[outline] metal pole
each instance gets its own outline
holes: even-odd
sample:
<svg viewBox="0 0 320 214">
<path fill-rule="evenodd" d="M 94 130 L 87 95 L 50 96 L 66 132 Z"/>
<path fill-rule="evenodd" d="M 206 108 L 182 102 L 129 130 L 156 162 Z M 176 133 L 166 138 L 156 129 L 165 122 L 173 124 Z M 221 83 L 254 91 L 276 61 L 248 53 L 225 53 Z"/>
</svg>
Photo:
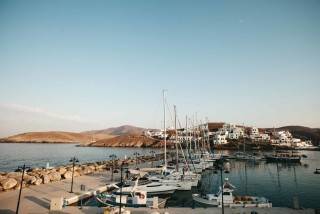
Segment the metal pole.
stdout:
<svg viewBox="0 0 320 214">
<path fill-rule="evenodd" d="M 22 189 L 24 174 L 25 169 L 26 167 L 24 163 L 22 170 L 23 169 L 22 175 L 22 179 L 20 184 L 20 188 L 18 200 L 16 211 L 16 214 L 18 214 L 19 210 L 20 200 Z"/>
<path fill-rule="evenodd" d="M 119 210 L 119 214 L 121 213 L 122 199 L 122 184 L 123 186 L 122 181 L 123 181 L 122 178 L 123 164 L 121 164 L 121 180 L 120 195 L 120 199 Z"/>
<path fill-rule="evenodd" d="M 136 157 L 136 170 L 137 168 L 137 153 L 135 153 Z"/>
<path fill-rule="evenodd" d="M 73 182 L 74 172 L 75 160 L 75 156 L 73 160 L 73 165 L 72 178 L 71 189 L 70 193 L 73 193 Z"/>
<path fill-rule="evenodd" d="M 112 174 L 111 181 L 113 181 L 113 177 L 114 169 L 114 157 L 112 157 Z"/>
<path fill-rule="evenodd" d="M 224 214 L 224 199 L 223 192 L 224 194 L 223 189 L 223 181 L 222 174 L 222 170 L 223 162 L 220 168 L 221 180 L 221 184 L 222 198 L 222 214 Z"/>
</svg>

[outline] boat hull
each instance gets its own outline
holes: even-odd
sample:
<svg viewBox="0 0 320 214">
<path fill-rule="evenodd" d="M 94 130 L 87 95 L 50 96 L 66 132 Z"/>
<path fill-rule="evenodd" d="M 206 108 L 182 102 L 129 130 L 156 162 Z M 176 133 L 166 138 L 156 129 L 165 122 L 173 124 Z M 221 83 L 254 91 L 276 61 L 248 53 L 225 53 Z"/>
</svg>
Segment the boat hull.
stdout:
<svg viewBox="0 0 320 214">
<path fill-rule="evenodd" d="M 95 197 L 95 199 L 97 203 L 100 207 L 105 207 L 112 206 L 117 207 L 115 206 L 120 206 L 120 203 L 117 202 L 112 200 L 106 199 L 105 200 L 98 197 Z M 144 204 L 139 204 L 125 203 L 121 203 L 121 206 L 128 207 L 132 207 L 136 208 L 141 207 L 151 207 L 153 205 L 152 198 L 148 199 L 148 201 Z M 160 199 L 158 204 L 158 208 L 164 208 L 165 205 L 168 199 L 169 198 L 164 198 L 166 199 Z"/>
<path fill-rule="evenodd" d="M 290 158 L 282 157 L 274 157 L 266 156 L 266 161 L 269 162 L 278 162 L 293 163 L 300 163 L 301 158 L 299 157 Z"/>
<path fill-rule="evenodd" d="M 265 198 L 261 197 L 262 198 L 256 197 L 250 197 L 256 200 L 252 201 L 225 201 L 224 204 L 225 207 L 272 207 L 272 203 L 267 202 Z M 216 200 L 208 200 L 207 198 L 203 197 L 202 198 L 200 194 L 193 194 L 192 196 L 194 201 L 198 203 L 216 207 L 220 207 L 222 206 L 221 202 L 219 202 Z"/>
</svg>

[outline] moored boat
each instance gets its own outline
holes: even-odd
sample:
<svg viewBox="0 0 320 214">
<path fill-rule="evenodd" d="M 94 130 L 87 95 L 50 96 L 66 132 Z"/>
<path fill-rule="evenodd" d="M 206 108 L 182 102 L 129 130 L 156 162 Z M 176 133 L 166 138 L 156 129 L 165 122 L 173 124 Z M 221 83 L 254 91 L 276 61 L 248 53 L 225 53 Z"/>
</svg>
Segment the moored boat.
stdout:
<svg viewBox="0 0 320 214">
<path fill-rule="evenodd" d="M 292 153 L 278 153 L 276 154 L 266 155 L 266 161 L 269 162 L 283 162 L 296 163 L 300 163 L 301 157 L 303 156 Z"/>
<path fill-rule="evenodd" d="M 120 197 L 121 199 L 121 206 L 130 207 L 152 207 L 163 208 L 167 202 L 168 198 L 162 199 L 157 197 L 155 198 L 148 198 L 147 196 L 147 192 L 145 191 L 134 191 L 136 192 L 132 192 L 130 195 L 110 194 L 100 195 L 95 197 L 95 199 L 99 206 L 105 207 L 110 206 L 119 206 L 120 204 Z"/>
<path fill-rule="evenodd" d="M 198 194 L 193 194 L 192 196 L 194 201 L 199 203 L 208 205 L 213 206 L 222 206 L 222 201 L 224 206 L 234 207 L 238 206 L 253 207 L 272 207 L 272 203 L 267 199 L 265 197 L 259 196 L 233 196 L 233 191 L 235 191 L 235 187 L 231 184 L 229 183 L 228 178 L 225 178 L 225 179 L 222 190 L 220 186 L 218 193 L 214 194 L 207 194 L 203 196 L 204 195 Z"/>
</svg>

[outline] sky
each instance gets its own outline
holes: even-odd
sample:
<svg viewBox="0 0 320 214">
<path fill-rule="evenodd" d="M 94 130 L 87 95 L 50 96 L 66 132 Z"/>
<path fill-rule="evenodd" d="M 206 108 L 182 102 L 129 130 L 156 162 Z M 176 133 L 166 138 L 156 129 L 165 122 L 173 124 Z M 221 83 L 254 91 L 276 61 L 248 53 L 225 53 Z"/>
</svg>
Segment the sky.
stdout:
<svg viewBox="0 0 320 214">
<path fill-rule="evenodd" d="M 124 0 L 84 1 L 78 0 L 32 1 L 0 0 L 0 137 L 34 131 L 64 131 L 77 132 L 129 125 L 147 128 L 163 128 L 162 90 L 166 90 L 167 115 L 173 115 L 173 106 L 176 105 L 178 118 L 181 124 L 185 124 L 186 117 L 199 122 L 225 122 L 258 127 L 279 127 L 289 125 L 297 125 L 320 128 L 320 0 L 228 0 L 224 1 L 214 0 L 164 0 L 160 1 L 140 0 Z M 172 120 L 168 117 L 165 122 L 170 125 Z"/>
</svg>

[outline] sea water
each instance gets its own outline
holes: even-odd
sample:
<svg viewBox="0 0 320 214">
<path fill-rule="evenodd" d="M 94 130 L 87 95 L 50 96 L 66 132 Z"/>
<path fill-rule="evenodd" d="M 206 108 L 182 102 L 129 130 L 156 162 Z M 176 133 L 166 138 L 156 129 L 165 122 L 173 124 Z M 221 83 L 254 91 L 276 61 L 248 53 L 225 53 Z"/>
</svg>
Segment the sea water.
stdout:
<svg viewBox="0 0 320 214">
<path fill-rule="evenodd" d="M 264 161 L 243 161 L 231 160 L 224 164 L 224 169 L 228 169 L 230 173 L 222 173 L 223 179 L 226 178 L 237 188 L 233 195 L 238 195 L 263 196 L 270 199 L 274 206 L 293 207 L 293 197 L 298 197 L 300 206 L 308 208 L 316 208 L 320 206 L 320 174 L 314 174 L 314 171 L 319 168 L 320 158 L 320 151 L 301 151 L 301 154 L 307 155 L 307 158 L 301 160 L 301 164 L 273 163 L 267 163 Z M 139 148 L 118 148 L 96 147 L 79 147 L 74 144 L 48 144 L 0 143 L 0 171 L 13 171 L 19 166 L 25 164 L 32 167 L 46 167 L 47 163 L 51 166 L 56 166 L 69 164 L 70 158 L 75 157 L 79 159 L 80 163 L 86 163 L 106 160 L 110 160 L 110 154 L 116 154 L 117 158 L 134 157 L 133 153 L 137 152 L 142 156 L 151 155 L 151 149 Z M 216 193 L 220 185 L 220 171 L 216 175 L 213 170 L 207 170 L 202 173 L 202 178 L 199 186 L 194 188 L 190 191 L 176 191 L 169 199 L 168 206 L 185 207 L 189 207 L 193 206 L 192 197 L 192 193 Z M 221 153 L 232 156 L 235 151 L 214 151 L 217 153 Z M 163 152 L 158 148 L 157 153 Z"/>
</svg>

